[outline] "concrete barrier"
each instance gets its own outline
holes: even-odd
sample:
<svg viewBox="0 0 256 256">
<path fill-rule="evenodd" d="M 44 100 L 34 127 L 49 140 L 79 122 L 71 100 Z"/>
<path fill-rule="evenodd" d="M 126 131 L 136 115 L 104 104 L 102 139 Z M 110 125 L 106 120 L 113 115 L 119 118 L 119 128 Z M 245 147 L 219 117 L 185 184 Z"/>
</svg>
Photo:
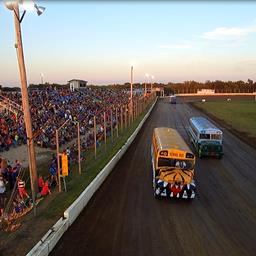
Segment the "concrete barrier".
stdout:
<svg viewBox="0 0 256 256">
<path fill-rule="evenodd" d="M 53 231 L 49 238 L 48 240 L 47 238 L 48 246 L 48 252 L 51 252 L 59 240 L 68 228 L 68 220 L 63 218 L 62 217 L 53 227 Z"/>
<path fill-rule="evenodd" d="M 59 219 L 55 224 L 42 238 L 32 249 L 27 255 L 28 256 L 47 256 L 53 249 L 61 237 L 65 232 L 68 228 L 68 220 L 62 217 L 62 218 Z"/>
<path fill-rule="evenodd" d="M 64 213 L 64 217 L 58 220 L 55 224 L 43 237 L 32 249 L 26 256 L 47 256 L 53 249 L 61 237 L 68 228 L 75 220 L 87 204 L 94 194 L 102 184 L 126 151 L 129 147 L 133 141 L 140 130 L 142 126 L 150 114 L 153 108 L 156 103 L 157 99 L 155 101 L 136 129 L 119 151 L 116 154 L 100 172 L 90 184 L 86 188 L 80 195 L 70 206 Z"/>
</svg>

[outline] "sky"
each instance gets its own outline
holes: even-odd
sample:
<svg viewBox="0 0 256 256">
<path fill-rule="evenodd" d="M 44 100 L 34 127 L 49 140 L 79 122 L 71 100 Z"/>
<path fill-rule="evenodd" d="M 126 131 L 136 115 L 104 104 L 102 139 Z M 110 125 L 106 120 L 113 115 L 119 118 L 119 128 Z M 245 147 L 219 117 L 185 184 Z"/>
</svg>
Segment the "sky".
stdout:
<svg viewBox="0 0 256 256">
<path fill-rule="evenodd" d="M 190 80 L 202 81 L 211 80 L 256 80 L 256 2 L 248 1 L 121 1 L 37 1 L 37 5 L 46 7 L 45 11 L 41 16 L 37 16 L 36 12 L 27 12 L 21 24 L 28 84 L 44 82 L 65 84 L 72 79 L 79 79 L 86 80 L 90 84 L 108 84 L 129 82 L 131 65 L 133 65 L 134 81 L 142 83 L 152 80 L 156 82 L 180 82 Z M 0 4 L 0 85 L 7 86 L 20 86 L 17 57 L 14 46 L 15 42 L 15 36 L 13 12 L 7 9 L 2 1 Z M 154 79 L 145 77 L 146 73 L 153 75 Z"/>
</svg>

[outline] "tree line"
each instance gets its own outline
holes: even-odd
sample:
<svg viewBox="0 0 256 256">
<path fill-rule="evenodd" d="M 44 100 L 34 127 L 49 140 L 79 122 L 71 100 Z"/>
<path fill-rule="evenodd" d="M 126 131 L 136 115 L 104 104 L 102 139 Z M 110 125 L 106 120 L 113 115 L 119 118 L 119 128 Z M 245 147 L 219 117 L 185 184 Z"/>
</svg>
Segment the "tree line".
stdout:
<svg viewBox="0 0 256 256">
<path fill-rule="evenodd" d="M 218 80 L 212 81 L 208 80 L 204 82 L 198 82 L 193 80 L 191 81 L 186 81 L 178 83 L 171 82 L 165 83 L 158 83 L 156 82 L 152 84 L 153 88 L 161 88 L 165 90 L 165 94 L 169 94 L 192 93 L 197 93 L 198 90 L 205 89 L 209 89 L 213 90 L 217 93 L 251 93 L 256 92 L 256 82 L 250 79 L 249 78 L 246 82 L 241 80 L 237 81 L 226 81 Z M 52 83 L 54 84 L 46 83 L 42 84 L 29 84 L 29 90 L 38 89 L 45 89 L 50 87 L 55 88 L 69 88 L 69 84 L 60 84 Z M 110 84 L 103 86 L 102 85 L 99 87 L 106 87 L 116 89 L 129 89 L 131 83 L 127 82 L 123 84 Z M 0 90 L 7 91 L 20 91 L 20 87 L 4 87 L 0 85 Z M 134 83 L 133 86 L 134 89 L 145 89 L 145 83 Z M 151 87 L 151 83 L 147 83 L 146 85 L 148 89 Z M 89 85 L 86 87 L 94 87 L 99 85 Z"/>
<path fill-rule="evenodd" d="M 223 81 L 219 80 L 211 81 L 207 80 L 205 83 L 194 81 L 186 81 L 182 83 L 168 83 L 164 88 L 166 92 L 169 92 L 177 94 L 182 93 L 197 93 L 198 90 L 206 89 L 210 89 L 215 91 L 215 93 L 251 93 L 256 92 L 256 83 L 253 82 L 253 80 L 249 79 L 245 82 L 241 80 L 237 81 Z"/>
</svg>

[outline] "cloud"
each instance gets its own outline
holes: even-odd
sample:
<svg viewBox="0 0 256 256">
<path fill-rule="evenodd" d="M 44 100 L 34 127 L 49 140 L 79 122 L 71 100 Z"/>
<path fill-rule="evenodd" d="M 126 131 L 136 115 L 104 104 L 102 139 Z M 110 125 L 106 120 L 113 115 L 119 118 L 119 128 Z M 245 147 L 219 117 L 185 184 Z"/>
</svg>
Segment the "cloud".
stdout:
<svg viewBox="0 0 256 256">
<path fill-rule="evenodd" d="M 250 35 L 248 34 L 256 33 L 256 26 L 250 26 L 246 27 L 229 27 L 231 28 L 225 27 L 221 27 L 217 28 L 212 31 L 208 32 L 206 32 L 201 36 L 205 39 L 212 40 L 239 40 L 244 39 Z"/>
<path fill-rule="evenodd" d="M 187 49 L 193 47 L 189 44 L 171 44 L 167 45 L 161 45 L 157 46 L 160 48 L 169 49 Z"/>
</svg>

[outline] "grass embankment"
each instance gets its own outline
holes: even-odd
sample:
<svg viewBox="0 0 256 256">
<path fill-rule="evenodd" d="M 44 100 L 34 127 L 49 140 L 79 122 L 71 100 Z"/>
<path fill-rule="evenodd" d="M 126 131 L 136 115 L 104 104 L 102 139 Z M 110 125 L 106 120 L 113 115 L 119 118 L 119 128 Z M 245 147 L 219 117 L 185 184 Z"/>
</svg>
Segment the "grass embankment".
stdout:
<svg viewBox="0 0 256 256">
<path fill-rule="evenodd" d="M 192 103 L 192 105 L 199 109 L 208 115 L 217 122 L 232 132 L 247 143 L 256 148 L 256 101 L 226 101 L 224 102 L 200 102 Z"/>
<path fill-rule="evenodd" d="M 100 145 L 97 149 L 97 156 L 95 160 L 94 149 L 89 150 L 85 154 L 86 160 L 82 161 L 81 166 L 81 175 L 78 174 L 78 164 L 71 166 L 71 174 L 66 178 L 67 186 L 67 192 L 63 192 L 58 194 L 50 201 L 48 206 L 40 213 L 40 217 L 51 218 L 55 218 L 62 215 L 66 208 L 68 208 L 72 203 L 90 183 L 97 175 L 102 169 L 116 153 L 124 144 L 137 127 L 139 123 L 143 118 L 151 105 L 128 127 L 121 132 L 119 126 L 119 135 L 117 138 L 117 132 L 118 131 L 114 130 L 113 142 L 111 142 L 111 138 L 108 138 L 107 142 L 106 151 L 105 149 L 105 145 L 103 140 Z M 38 169 L 39 173 L 45 173 L 48 168 L 42 166 Z"/>
</svg>

